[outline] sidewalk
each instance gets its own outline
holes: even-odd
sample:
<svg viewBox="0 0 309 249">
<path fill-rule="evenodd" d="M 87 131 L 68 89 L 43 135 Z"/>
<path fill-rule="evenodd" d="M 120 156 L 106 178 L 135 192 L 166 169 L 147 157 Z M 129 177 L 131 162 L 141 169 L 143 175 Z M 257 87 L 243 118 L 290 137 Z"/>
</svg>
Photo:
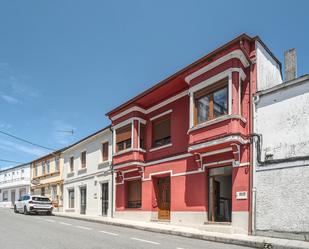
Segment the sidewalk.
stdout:
<svg viewBox="0 0 309 249">
<path fill-rule="evenodd" d="M 95 216 L 62 213 L 60 212 L 54 212 L 55 216 L 88 221 L 105 224 L 118 226 L 132 228 L 141 230 L 161 233 L 174 235 L 217 242 L 232 244 L 257 248 L 289 249 L 309 249 L 309 242 L 293 240 L 281 239 L 258 236 L 252 236 L 237 234 L 228 234 L 209 232 L 203 231 L 196 228 L 190 227 L 179 226 L 175 225 L 158 223 L 154 222 L 146 222 L 134 221 L 122 219 L 110 218 Z M 273 247 L 265 247 L 268 243 Z"/>
</svg>

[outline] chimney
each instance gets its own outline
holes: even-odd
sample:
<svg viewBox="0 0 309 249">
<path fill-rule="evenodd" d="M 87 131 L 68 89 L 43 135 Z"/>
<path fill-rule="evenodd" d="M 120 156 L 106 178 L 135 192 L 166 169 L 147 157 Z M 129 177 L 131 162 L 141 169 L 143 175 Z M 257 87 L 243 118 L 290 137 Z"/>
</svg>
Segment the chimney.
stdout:
<svg viewBox="0 0 309 249">
<path fill-rule="evenodd" d="M 284 53 L 285 65 L 285 81 L 289 81 L 295 79 L 297 75 L 296 76 L 297 62 L 296 49 L 294 48 L 292 49 L 290 49 Z"/>
</svg>

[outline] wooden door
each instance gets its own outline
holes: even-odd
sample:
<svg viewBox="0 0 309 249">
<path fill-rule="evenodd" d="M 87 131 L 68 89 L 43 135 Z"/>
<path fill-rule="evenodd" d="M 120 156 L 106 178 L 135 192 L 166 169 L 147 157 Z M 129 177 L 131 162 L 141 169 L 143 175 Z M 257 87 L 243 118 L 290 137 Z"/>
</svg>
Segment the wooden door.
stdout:
<svg viewBox="0 0 309 249">
<path fill-rule="evenodd" d="M 158 219 L 161 220 L 169 220 L 170 218 L 170 177 L 165 177 L 167 178 L 162 178 L 158 179 L 158 201 L 157 199 L 158 205 Z"/>
</svg>

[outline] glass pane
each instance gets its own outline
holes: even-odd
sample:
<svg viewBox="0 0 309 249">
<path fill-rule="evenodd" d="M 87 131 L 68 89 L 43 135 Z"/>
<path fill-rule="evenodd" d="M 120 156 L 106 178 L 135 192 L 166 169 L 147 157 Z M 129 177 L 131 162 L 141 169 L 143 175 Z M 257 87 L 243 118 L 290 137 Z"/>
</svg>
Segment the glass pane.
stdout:
<svg viewBox="0 0 309 249">
<path fill-rule="evenodd" d="M 208 120 L 209 118 L 209 109 L 210 95 L 209 95 L 202 97 L 197 100 L 197 121 L 198 123 L 202 123 Z"/>
<path fill-rule="evenodd" d="M 227 87 L 224 88 L 219 90 L 213 93 L 214 105 L 214 118 L 217 117 L 227 114 Z"/>
</svg>

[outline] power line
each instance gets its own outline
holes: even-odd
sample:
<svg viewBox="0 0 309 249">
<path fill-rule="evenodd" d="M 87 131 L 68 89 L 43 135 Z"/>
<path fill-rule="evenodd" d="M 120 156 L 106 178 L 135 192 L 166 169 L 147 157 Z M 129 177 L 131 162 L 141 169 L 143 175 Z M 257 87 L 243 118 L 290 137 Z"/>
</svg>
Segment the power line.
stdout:
<svg viewBox="0 0 309 249">
<path fill-rule="evenodd" d="M 6 132 L 0 130 L 0 134 L 1 133 L 5 135 L 13 138 L 18 140 L 32 145 L 35 146 L 46 149 L 46 150 L 55 151 L 55 149 L 47 147 L 34 143 L 30 141 L 16 136 Z"/>
<path fill-rule="evenodd" d="M 0 159 L 0 161 L 5 162 L 13 163 L 24 164 L 23 162 L 14 161 L 5 159 Z"/>
</svg>

